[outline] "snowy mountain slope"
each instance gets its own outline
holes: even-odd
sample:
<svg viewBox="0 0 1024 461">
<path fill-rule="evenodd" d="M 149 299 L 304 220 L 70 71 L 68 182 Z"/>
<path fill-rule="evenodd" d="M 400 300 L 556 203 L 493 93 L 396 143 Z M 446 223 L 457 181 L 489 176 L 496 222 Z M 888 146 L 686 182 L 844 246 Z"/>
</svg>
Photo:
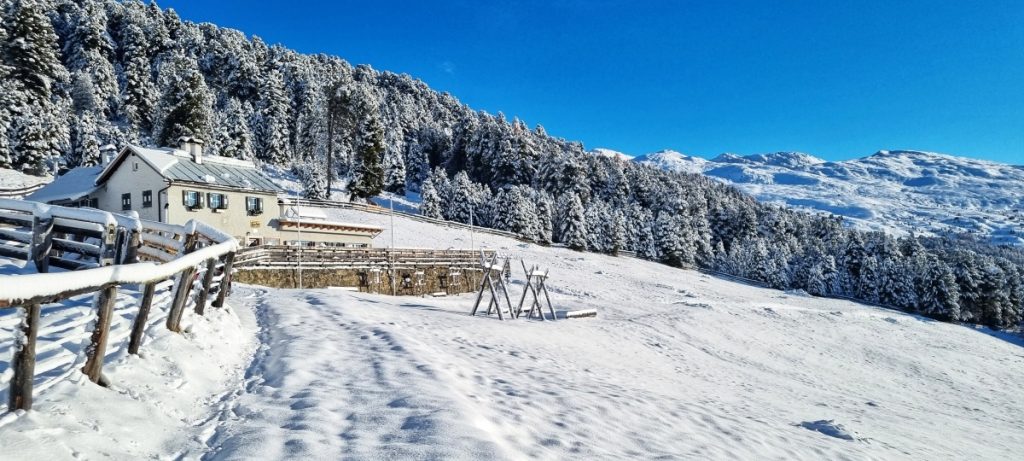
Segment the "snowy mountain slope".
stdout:
<svg viewBox="0 0 1024 461">
<path fill-rule="evenodd" d="M 882 151 L 864 158 L 838 162 L 828 162 L 803 153 L 784 152 L 745 156 L 724 154 L 710 161 L 669 151 L 637 157 L 636 161 L 670 170 L 704 174 L 735 186 L 761 200 L 845 216 L 856 225 L 866 228 L 889 230 L 898 233 L 972 232 L 988 237 L 995 243 L 1024 244 L 1024 167 L 921 151 Z"/>
<path fill-rule="evenodd" d="M 557 310 L 598 309 L 598 318 L 551 322 L 509 321 L 467 316 L 474 294 L 447 298 L 390 297 L 330 290 L 277 290 L 240 286 L 230 300 L 245 330 L 255 336 L 251 316 L 258 320 L 258 351 L 242 377 L 212 397 L 207 386 L 189 387 L 205 371 L 173 365 L 202 363 L 190 349 L 160 348 L 140 358 L 115 362 L 110 368 L 120 386 L 113 391 L 68 383 L 72 392 L 42 393 L 33 412 L 0 426 L 0 441 L 19 441 L 11 459 L 57 459 L 113 457 L 196 459 L 392 459 L 396 458 L 499 459 L 656 459 L 1010 459 L 1024 446 L 1024 404 L 1018 392 L 1024 381 L 1024 344 L 1010 337 L 842 301 L 816 298 L 753 287 L 644 261 L 538 246 L 478 233 L 472 241 L 551 270 L 551 296 Z M 469 233 L 395 217 L 395 241 L 400 247 L 467 247 Z M 135 431 L 86 411 L 100 406 L 156 415 Z M 169 374 L 150 390 L 136 389 L 121 371 L 163 369 Z M 339 209 L 331 218 L 386 225 L 389 217 Z M 192 391 L 207 413 L 176 412 L 164 398 L 185 403 Z M 192 341 L 206 337 L 209 328 L 197 323 L 196 336 L 169 340 Z M 111 436 L 128 452 L 108 451 Z M 381 247 L 392 238 L 387 231 L 375 242 Z M 186 384 L 177 393 L 163 389 L 176 383 Z M 511 294 L 517 299 L 522 284 L 515 283 Z"/>
</svg>

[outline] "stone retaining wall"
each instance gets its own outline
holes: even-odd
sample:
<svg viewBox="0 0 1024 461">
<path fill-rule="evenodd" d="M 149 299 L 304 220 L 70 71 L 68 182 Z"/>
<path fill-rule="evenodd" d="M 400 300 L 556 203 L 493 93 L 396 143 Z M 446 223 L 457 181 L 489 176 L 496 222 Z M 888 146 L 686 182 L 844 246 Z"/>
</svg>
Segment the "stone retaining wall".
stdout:
<svg viewBox="0 0 1024 461">
<path fill-rule="evenodd" d="M 446 289 L 440 281 L 449 274 L 449 268 L 426 267 L 420 269 L 398 269 L 395 287 L 398 295 L 417 295 L 444 292 L 450 294 L 474 292 L 479 288 L 481 270 L 461 270 L 461 283 L 450 284 Z M 390 274 L 385 270 L 379 271 L 380 283 L 374 284 L 374 274 L 366 269 L 324 269 L 302 268 L 302 287 L 307 288 L 346 287 L 356 288 L 362 292 L 392 294 Z M 264 268 L 240 268 L 233 279 L 238 282 L 275 288 L 298 288 L 298 269 Z M 422 286 L 415 286 L 417 270 L 424 271 Z M 409 282 L 402 283 L 407 277 Z"/>
</svg>

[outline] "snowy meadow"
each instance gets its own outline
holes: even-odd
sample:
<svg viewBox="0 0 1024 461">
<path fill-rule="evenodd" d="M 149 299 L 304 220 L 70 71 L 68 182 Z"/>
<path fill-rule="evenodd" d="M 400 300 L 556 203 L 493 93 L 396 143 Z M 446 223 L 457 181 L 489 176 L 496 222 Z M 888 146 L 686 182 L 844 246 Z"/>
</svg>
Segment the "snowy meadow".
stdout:
<svg viewBox="0 0 1024 461">
<path fill-rule="evenodd" d="M 1024 345 L 1014 337 L 848 302 L 750 286 L 644 261 L 539 246 L 490 235 L 474 235 L 473 242 L 551 270 L 550 290 L 556 310 L 598 309 L 598 318 L 545 322 L 468 316 L 475 294 L 443 298 L 395 297 L 330 290 L 281 290 L 239 286 L 229 308 L 209 318 L 188 317 L 191 333 L 179 337 L 151 327 L 149 352 L 140 357 L 114 356 L 110 390 L 69 378 L 39 395 L 31 413 L 3 417 L 0 438 L 21 459 L 174 457 L 180 459 L 409 459 L 653 459 L 1008 459 L 1024 445 L 1023 405 L 1017 391 L 1024 380 Z M 395 218 L 396 246 L 467 247 L 471 237 L 464 231 Z M 368 223 L 388 217 L 340 210 Z M 514 271 L 513 295 L 523 288 Z"/>
</svg>

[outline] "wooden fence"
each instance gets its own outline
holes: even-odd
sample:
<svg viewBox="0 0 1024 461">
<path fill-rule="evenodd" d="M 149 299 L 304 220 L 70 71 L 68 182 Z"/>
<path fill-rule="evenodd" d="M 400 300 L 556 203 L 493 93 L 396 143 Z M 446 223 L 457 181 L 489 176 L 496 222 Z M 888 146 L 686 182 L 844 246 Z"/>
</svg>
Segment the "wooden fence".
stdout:
<svg viewBox="0 0 1024 461">
<path fill-rule="evenodd" d="M 431 267 L 479 268 L 481 264 L 481 255 L 491 256 L 494 250 L 450 250 L 324 247 L 307 247 L 276 245 L 265 245 L 238 249 L 237 256 L 237 268 L 282 268 L 293 269 L 300 266 L 312 269 L 368 269 L 379 268 L 383 269 L 396 268 L 401 269 Z"/>
<path fill-rule="evenodd" d="M 0 188 L 0 198 L 22 198 L 40 189 L 46 185 L 45 183 L 41 183 L 17 188 Z"/>
<path fill-rule="evenodd" d="M 94 325 L 82 370 L 91 381 L 103 385 L 102 366 L 110 336 L 110 327 L 119 288 L 131 285 L 142 292 L 129 337 L 128 353 L 138 354 L 158 286 L 173 280 L 173 293 L 167 313 L 166 328 L 181 333 L 181 320 L 187 304 L 194 303 L 195 313 L 203 315 L 209 296 L 214 295 L 213 307 L 221 307 L 230 290 L 232 267 L 237 244 L 234 238 L 197 221 L 190 221 L 183 226 L 143 221 L 132 215 L 118 215 L 97 210 L 60 207 L 8 199 L 0 200 L 0 255 L 30 262 L 38 273 L 0 276 L 0 310 L 19 309 L 25 314 L 17 327 L 8 404 L 10 411 L 31 408 L 36 361 L 36 342 L 40 327 L 40 314 L 45 305 L 64 302 L 80 296 L 95 293 L 92 309 Z M 76 271 L 50 273 L 50 266 Z"/>
</svg>

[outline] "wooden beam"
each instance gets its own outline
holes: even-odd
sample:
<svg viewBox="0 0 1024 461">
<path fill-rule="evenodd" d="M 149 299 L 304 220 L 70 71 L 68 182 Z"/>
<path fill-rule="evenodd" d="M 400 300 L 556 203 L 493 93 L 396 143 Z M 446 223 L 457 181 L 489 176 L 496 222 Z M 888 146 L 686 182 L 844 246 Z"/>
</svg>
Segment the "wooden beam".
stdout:
<svg viewBox="0 0 1024 461">
<path fill-rule="evenodd" d="M 202 287 L 195 304 L 195 313 L 204 316 L 207 298 L 209 293 L 217 263 L 217 258 L 212 258 L 208 260 L 206 267 L 206 271 L 203 278 Z"/>
<path fill-rule="evenodd" d="M 53 247 L 53 237 L 54 219 L 51 217 L 35 217 L 33 221 L 31 255 L 31 259 L 35 265 L 38 273 L 47 273 L 49 270 L 49 259 L 50 253 Z"/>
<path fill-rule="evenodd" d="M 225 260 L 222 271 L 222 276 L 219 284 L 217 296 L 211 306 L 219 308 L 223 307 L 226 297 L 230 294 L 230 290 L 232 281 L 232 273 L 235 256 L 235 252 L 230 252 L 225 256 Z"/>
<path fill-rule="evenodd" d="M 151 307 L 157 282 L 149 282 L 145 286 L 138 315 L 134 318 L 128 349 L 129 354 L 137 354 L 143 340 L 143 337 Z"/>
<path fill-rule="evenodd" d="M 192 267 L 181 272 L 177 279 L 175 287 L 175 294 L 168 315 L 166 323 L 167 328 L 174 332 L 181 332 L 181 328 L 180 323 L 188 296 L 191 290 L 196 269 Z M 198 234 L 193 233 L 186 235 L 183 250 L 183 254 L 189 254 L 195 251 L 198 241 Z"/>
<path fill-rule="evenodd" d="M 27 316 L 21 326 L 21 332 L 23 336 L 20 346 L 16 344 L 16 350 L 11 366 L 14 372 L 10 385 L 8 411 L 25 410 L 30 410 L 33 402 L 33 384 L 36 359 L 36 342 L 39 326 L 40 304 L 32 304 L 25 307 Z"/>
<path fill-rule="evenodd" d="M 97 318 L 95 328 L 91 336 L 91 341 L 86 350 L 87 361 L 82 370 L 91 381 L 105 387 L 108 383 L 102 380 L 102 368 L 109 336 L 110 325 L 117 293 L 117 285 L 112 285 L 101 290 L 98 294 L 96 300 Z"/>
</svg>

